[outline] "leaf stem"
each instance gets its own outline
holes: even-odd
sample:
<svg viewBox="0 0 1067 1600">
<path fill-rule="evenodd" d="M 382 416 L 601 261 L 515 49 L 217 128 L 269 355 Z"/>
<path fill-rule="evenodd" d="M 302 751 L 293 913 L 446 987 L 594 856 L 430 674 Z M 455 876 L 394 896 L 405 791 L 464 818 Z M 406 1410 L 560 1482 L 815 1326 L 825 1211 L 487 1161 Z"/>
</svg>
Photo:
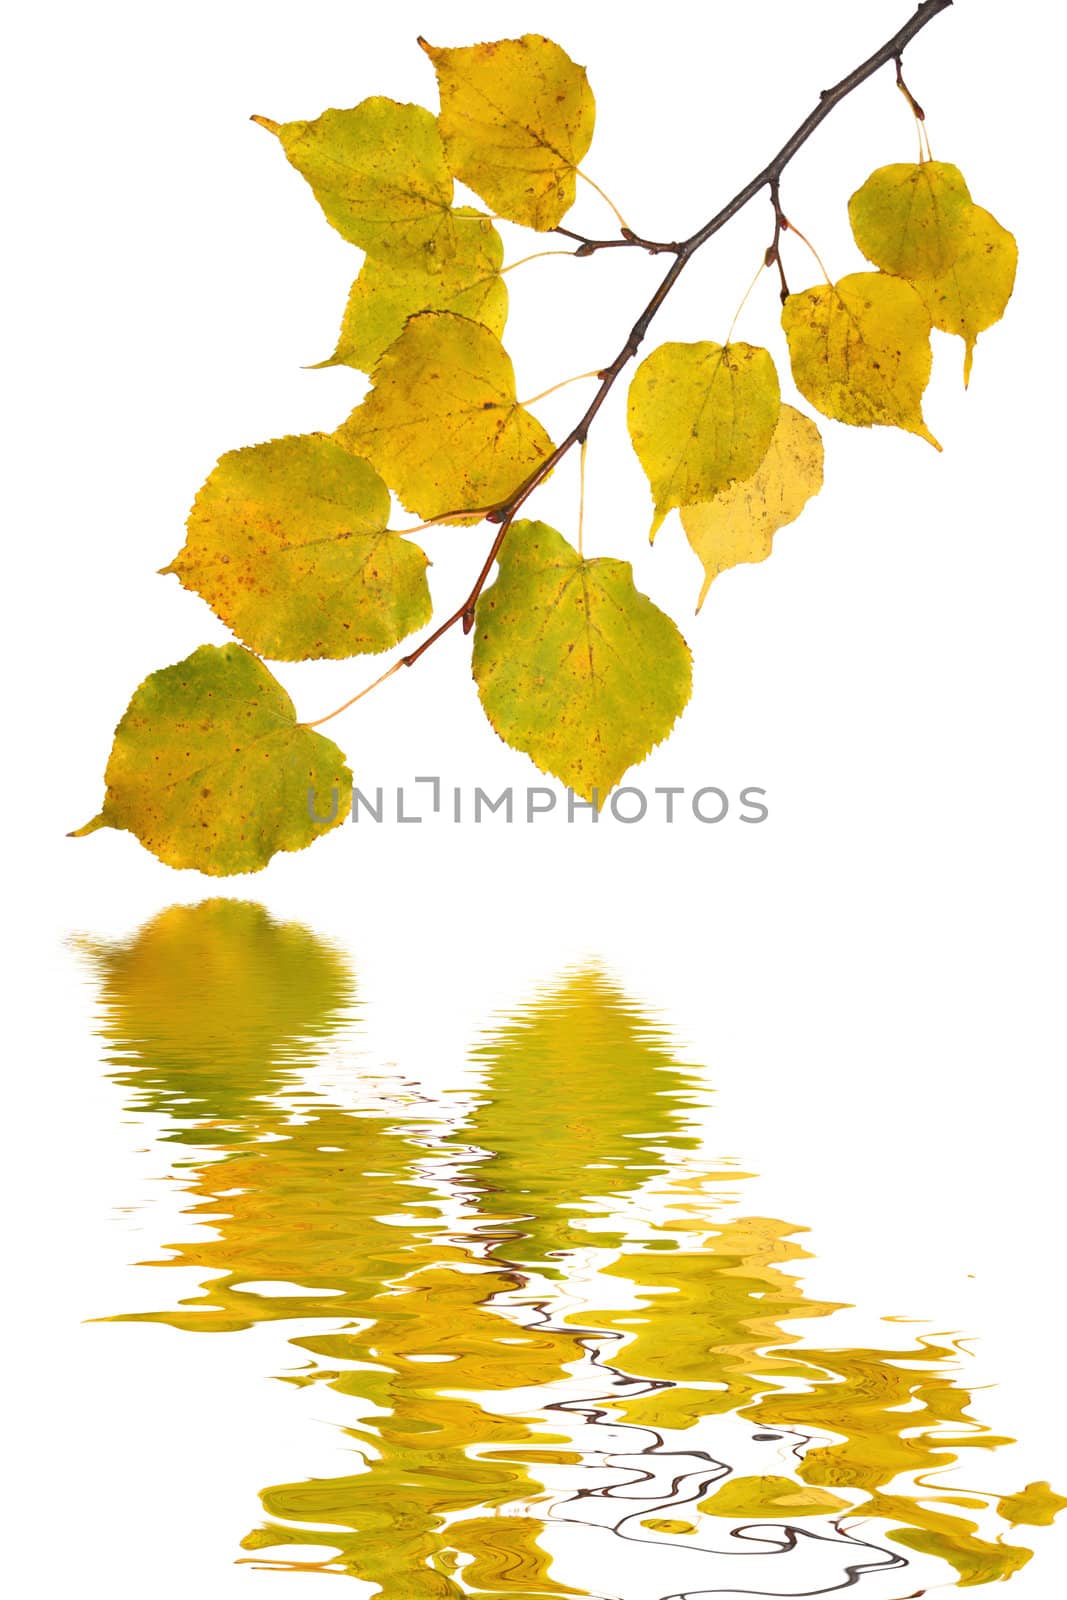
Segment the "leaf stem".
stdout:
<svg viewBox="0 0 1067 1600">
<path fill-rule="evenodd" d="M 586 463 L 588 438 L 582 440 L 579 453 L 579 506 L 577 532 L 577 548 L 579 556 L 584 556 L 583 541 L 586 479 Z"/>
<path fill-rule="evenodd" d="M 493 506 L 471 508 L 465 511 L 451 511 L 430 519 L 408 528 L 389 530 L 399 536 L 406 537 L 440 525 L 453 524 L 462 519 L 482 521 L 497 509 Z"/>
<path fill-rule="evenodd" d="M 617 357 L 598 374 L 601 383 L 588 407 L 560 444 L 541 462 L 508 499 L 486 514 L 486 519 L 499 524 L 478 577 L 465 600 L 414 650 L 401 658 L 380 678 L 312 727 L 321 724 L 360 699 L 402 666 L 411 666 L 458 622 L 466 633 L 474 626 L 475 608 L 509 530 L 524 503 L 576 444 L 583 448 L 593 422 L 626 365 L 635 358 L 651 324 L 691 257 L 766 187 L 777 207 L 778 184 L 787 166 L 836 106 L 888 63 L 898 62 L 906 46 L 930 21 L 953 4 L 953 0 L 922 0 L 915 12 L 890 39 L 831 88 L 822 91 L 817 104 L 765 166 L 693 235 L 680 243 L 662 244 L 640 240 L 624 227 L 623 237 L 615 241 L 594 241 L 559 227 L 554 231 L 579 242 L 577 256 L 589 255 L 602 248 L 633 246 L 673 254 L 675 259 L 632 327 Z M 476 514 L 457 509 L 455 518 Z M 783 217 L 775 239 L 787 225 Z"/>
<path fill-rule="evenodd" d="M 376 679 L 334 710 L 315 720 L 299 724 L 305 728 L 314 728 L 320 726 L 348 709 L 383 683 L 405 664 L 404 658 L 400 658 Z"/>
<path fill-rule="evenodd" d="M 501 275 L 512 271 L 529 262 L 552 256 L 560 256 L 573 257 L 574 252 L 569 250 L 557 249 L 536 252 L 523 257 L 516 261 L 503 266 L 499 270 Z"/>
<path fill-rule="evenodd" d="M 588 379 L 602 377 L 602 369 L 595 369 L 561 381 L 528 399 L 518 402 L 522 406 L 527 407 L 541 400 L 574 383 Z"/>
<path fill-rule="evenodd" d="M 724 343 L 724 347 L 731 343 L 735 327 L 748 300 L 767 265 L 766 259 L 762 259 L 738 306 L 731 323 Z"/>
<path fill-rule="evenodd" d="M 790 230 L 797 238 L 803 242 L 814 258 L 823 274 L 826 283 L 831 284 L 832 280 L 818 252 L 806 235 L 797 228 L 794 224 L 790 224 Z"/>
<path fill-rule="evenodd" d="M 630 232 L 628 223 L 617 206 L 608 194 L 585 172 L 580 168 L 575 168 L 576 174 L 594 189 L 606 203 L 614 214 L 624 235 Z"/>
</svg>

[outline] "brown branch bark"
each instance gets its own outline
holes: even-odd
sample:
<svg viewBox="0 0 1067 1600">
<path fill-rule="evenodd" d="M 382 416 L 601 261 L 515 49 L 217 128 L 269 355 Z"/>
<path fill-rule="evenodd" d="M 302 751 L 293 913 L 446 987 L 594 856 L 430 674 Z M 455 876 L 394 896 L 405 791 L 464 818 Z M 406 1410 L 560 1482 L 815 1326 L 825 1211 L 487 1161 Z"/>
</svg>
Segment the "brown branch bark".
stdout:
<svg viewBox="0 0 1067 1600">
<path fill-rule="evenodd" d="M 563 229 L 554 230 L 580 242 L 576 255 L 585 256 L 605 248 L 626 246 L 674 255 L 672 264 L 630 331 L 625 343 L 611 364 L 603 369 L 600 384 L 589 406 L 565 438 L 510 497 L 486 516 L 499 526 L 477 580 L 463 604 L 398 664 L 412 666 L 432 645 L 459 622 L 467 633 L 472 625 L 475 607 L 514 519 L 529 497 L 574 446 L 583 443 L 595 418 L 623 370 L 636 355 L 653 320 L 681 274 L 694 254 L 765 188 L 769 188 L 776 215 L 775 249 L 784 220 L 778 202 L 778 186 L 786 167 L 834 108 L 882 67 L 893 62 L 899 75 L 899 61 L 906 46 L 926 25 L 952 4 L 954 0 L 923 0 L 913 15 L 890 39 L 830 89 L 822 91 L 817 105 L 767 164 L 690 238 L 673 244 L 653 243 L 627 231 L 617 241 L 593 241 Z"/>
</svg>

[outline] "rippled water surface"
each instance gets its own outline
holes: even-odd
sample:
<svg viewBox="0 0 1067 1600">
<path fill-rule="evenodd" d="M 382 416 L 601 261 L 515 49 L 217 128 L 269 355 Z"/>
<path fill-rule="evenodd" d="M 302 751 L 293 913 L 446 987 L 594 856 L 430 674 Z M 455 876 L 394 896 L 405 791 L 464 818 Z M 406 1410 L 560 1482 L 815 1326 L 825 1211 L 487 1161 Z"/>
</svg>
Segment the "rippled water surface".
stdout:
<svg viewBox="0 0 1067 1600">
<path fill-rule="evenodd" d="M 1001 1499 L 982 1491 L 984 1462 L 1003 1443 L 974 1414 L 959 1344 L 889 1321 L 879 1347 L 858 1348 L 834 1336 L 839 1305 L 808 1298 L 797 1279 L 804 1222 L 748 1214 L 741 1166 L 706 1158 L 709 1086 L 702 1068 L 678 1060 L 665 1026 L 642 1013 L 602 970 L 568 971 L 471 1045 L 475 1091 L 431 1096 L 417 1084 L 358 1073 L 344 1052 L 359 1017 L 354 975 L 337 949 L 249 903 L 220 900 L 164 911 L 125 944 L 83 943 L 98 982 L 104 1056 L 132 1111 L 163 1118 L 163 1138 L 179 1145 L 188 1216 L 203 1223 L 155 1264 L 161 1309 L 134 1318 L 204 1335 L 278 1323 L 278 1375 L 290 1384 L 327 1386 L 343 1399 L 349 1473 L 263 1486 L 261 1524 L 234 1530 L 235 1555 L 260 1567 L 352 1575 L 390 1599 L 594 1596 L 641 1600 L 718 1595 L 821 1595 L 856 1586 L 874 1600 L 1009 1577 L 1031 1557 L 1023 1535 L 1067 1503 L 1039 1482 Z M 177 1265 L 203 1276 L 197 1293 L 171 1297 L 166 1270 Z M 574 1574 L 614 1573 L 602 1590 Z"/>
</svg>

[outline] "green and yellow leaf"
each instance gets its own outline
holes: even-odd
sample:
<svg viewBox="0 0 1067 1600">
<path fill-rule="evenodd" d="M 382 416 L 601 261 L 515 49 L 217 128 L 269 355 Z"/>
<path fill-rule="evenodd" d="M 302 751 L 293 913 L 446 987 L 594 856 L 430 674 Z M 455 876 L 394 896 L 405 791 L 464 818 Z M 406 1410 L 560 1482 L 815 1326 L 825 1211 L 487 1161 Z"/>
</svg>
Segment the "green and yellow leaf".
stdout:
<svg viewBox="0 0 1067 1600">
<path fill-rule="evenodd" d="M 463 510 L 492 508 L 506 499 L 552 451 L 552 442 L 540 423 L 517 402 L 513 366 L 499 339 L 487 327 L 448 312 L 428 312 L 410 319 L 399 339 L 386 352 L 373 373 L 374 389 L 335 434 L 344 447 L 372 462 L 411 513 L 427 520 Z"/>
<path fill-rule="evenodd" d="M 968 212 L 973 208 L 968 188 L 958 168 L 945 162 L 897 163 L 877 169 L 849 200 L 849 215 L 855 239 L 864 255 L 883 271 L 910 279 L 943 274 L 954 262 L 966 239 Z"/>
<path fill-rule="evenodd" d="M 76 833 L 80 837 L 104 826 L 131 832 L 166 865 L 221 876 L 258 871 L 279 851 L 300 850 L 344 819 L 350 809 L 352 780 L 341 751 L 331 740 L 297 722 L 291 699 L 259 659 L 237 644 L 202 646 L 180 663 L 153 673 L 138 687 L 117 729 L 105 776 L 107 794 L 100 814 Z M 330 820 L 317 822 L 311 815 L 312 801 L 317 814 Z"/>
<path fill-rule="evenodd" d="M 964 382 L 969 383 L 975 345 L 979 335 L 1002 317 L 1013 290 L 1018 256 L 1016 240 L 989 212 L 978 206 L 972 206 L 968 215 L 964 240 L 952 265 L 939 277 L 916 277 L 915 287 L 924 300 L 936 329 L 960 336 L 965 341 Z"/>
<path fill-rule="evenodd" d="M 352 109 L 326 111 L 315 120 L 278 123 L 262 117 L 253 118 L 278 137 L 290 162 L 309 183 L 329 222 L 346 240 L 396 266 L 436 272 L 456 253 L 457 226 L 452 208 L 453 184 L 435 117 L 423 107 L 373 96 Z"/>
<path fill-rule="evenodd" d="M 824 415 L 856 426 L 891 425 L 916 434 L 941 449 L 923 420 L 921 400 L 931 369 L 930 316 L 918 291 L 905 280 L 888 274 L 864 272 L 846 276 L 835 285 L 823 284 L 788 297 L 782 309 L 782 322 L 788 341 L 794 379 L 800 392 Z"/>
<path fill-rule="evenodd" d="M 747 479 L 733 482 L 709 501 L 682 507 L 680 515 L 689 543 L 704 566 L 705 577 L 696 608 L 698 613 L 716 576 L 736 564 L 761 562 L 771 554 L 774 533 L 798 517 L 809 499 L 821 489 L 823 478 L 823 447 L 817 424 L 793 407 L 783 404 L 771 443 L 757 471 Z"/>
<path fill-rule="evenodd" d="M 499 737 L 584 797 L 604 799 L 627 770 L 667 736 L 691 694 L 691 655 L 675 624 L 634 586 L 630 564 L 609 558 L 585 559 L 555 530 L 541 522 L 516 522 L 501 548 L 497 581 L 477 601 L 472 669 L 483 707 Z"/>
<path fill-rule="evenodd" d="M 186 545 L 164 572 L 176 574 L 184 587 L 201 595 L 216 614 L 256 653 L 276 660 L 335 659 L 386 650 L 430 619 L 432 608 L 426 576 L 427 558 L 419 546 L 385 529 L 390 506 L 388 490 L 372 467 L 323 434 L 282 438 L 224 454 L 198 494 L 188 520 Z"/>
<path fill-rule="evenodd" d="M 642 362 L 631 383 L 628 402 L 628 424 L 633 445 L 650 482 L 655 508 L 651 531 L 652 538 L 671 509 L 709 500 L 734 480 L 751 477 L 768 450 L 779 417 L 780 391 L 774 363 L 767 350 L 745 344 L 663 343 Z"/>
<path fill-rule="evenodd" d="M 335 659 L 386 650 L 431 618 L 426 554 L 398 533 L 386 533 L 390 493 L 373 468 L 324 434 L 304 434 L 228 452 L 195 498 L 187 523 L 186 544 L 165 570 L 203 598 L 250 649 L 275 661 L 308 661 L 326 656 Z"/>
<path fill-rule="evenodd" d="M 436 69 L 441 101 L 440 125 L 451 171 L 502 217 L 538 230 L 554 229 L 574 202 L 577 170 L 592 141 L 596 107 L 584 68 L 576 65 L 556 43 L 539 35 L 527 34 L 520 38 L 447 50 L 419 41 Z"/>
<path fill-rule="evenodd" d="M 508 293 L 501 269 L 504 249 L 497 231 L 487 217 L 467 207 L 454 211 L 456 251 L 437 273 L 397 267 L 377 257 L 368 257 L 350 292 L 336 349 L 330 358 L 318 366 L 347 365 L 368 373 L 403 331 L 408 318 L 426 311 L 448 311 L 482 324 L 498 337 L 502 336 L 508 312 Z"/>
</svg>

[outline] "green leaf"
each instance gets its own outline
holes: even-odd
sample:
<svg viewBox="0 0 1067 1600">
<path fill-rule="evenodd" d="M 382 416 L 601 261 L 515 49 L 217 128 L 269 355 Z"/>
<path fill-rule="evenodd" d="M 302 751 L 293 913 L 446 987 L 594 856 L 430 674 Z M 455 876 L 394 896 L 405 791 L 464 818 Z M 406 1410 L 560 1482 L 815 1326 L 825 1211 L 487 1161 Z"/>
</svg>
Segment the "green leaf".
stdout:
<svg viewBox="0 0 1067 1600">
<path fill-rule="evenodd" d="M 456 253 L 456 225 L 451 206 L 454 186 L 435 118 L 423 107 L 373 96 L 350 110 L 329 109 L 313 121 L 278 123 L 262 117 L 252 118 L 278 137 L 290 162 L 309 183 L 330 224 L 349 242 L 398 266 L 435 271 Z"/>
<path fill-rule="evenodd" d="M 540 423 L 517 402 L 513 366 L 499 340 L 488 328 L 451 313 L 431 312 L 414 317 L 375 368 L 373 390 L 334 435 L 344 447 L 372 462 L 409 510 L 425 520 L 457 511 L 495 507 L 511 495 L 552 451 L 552 442 Z"/>
<path fill-rule="evenodd" d="M 972 207 L 969 190 L 958 168 L 948 163 L 925 161 L 917 164 L 901 163 L 878 168 L 852 196 L 849 202 L 849 214 L 856 243 L 866 257 L 882 270 L 908 279 L 939 275 L 952 265 L 965 241 L 968 215 Z"/>
<path fill-rule="evenodd" d="M 523 37 L 453 49 L 436 48 L 420 38 L 420 44 L 435 66 L 441 98 L 440 123 L 451 171 L 502 217 L 538 230 L 555 228 L 575 200 L 577 168 L 592 141 L 596 107 L 584 68 L 575 64 L 556 43 L 540 35 L 526 33 Z"/>
<path fill-rule="evenodd" d="M 387 649 L 429 620 L 432 608 L 426 577 L 427 558 L 418 546 L 385 529 L 390 504 L 388 490 L 372 467 L 323 434 L 286 437 L 224 454 L 198 494 L 188 520 L 186 545 L 165 572 L 177 574 L 184 587 L 201 595 L 216 613 L 253 651 L 274 659 L 340 658 Z"/>
<path fill-rule="evenodd" d="M 634 587 L 630 563 L 604 558 L 586 560 L 555 530 L 540 522 L 522 521 L 511 527 L 500 552 L 498 580 L 480 596 L 476 609 L 473 673 L 485 713 L 501 738 L 587 799 L 596 793 L 602 801 L 630 766 L 642 760 L 669 732 L 691 696 L 690 650 L 672 621 Z"/>
<path fill-rule="evenodd" d="M 745 344 L 663 343 L 642 362 L 631 383 L 628 402 L 628 422 L 632 442 L 651 485 L 655 507 L 651 531 L 652 538 L 671 509 L 709 500 L 732 481 L 751 477 L 765 456 L 778 421 L 780 406 L 779 384 L 773 361 L 767 350 Z"/>
<path fill-rule="evenodd" d="M 865 272 L 848 275 L 835 285 L 825 284 L 789 296 L 782 309 L 782 324 L 788 339 L 794 379 L 801 393 L 824 415 L 856 426 L 891 425 L 916 434 L 941 449 L 923 419 L 921 400 L 931 370 L 930 316 L 919 293 L 906 280 L 886 274 Z"/>
<path fill-rule="evenodd" d="M 105 776 L 107 790 L 102 812 L 74 834 L 81 837 L 103 826 L 130 831 L 165 864 L 221 876 L 260 870 L 276 852 L 302 849 L 345 818 L 350 808 L 352 779 L 341 751 L 329 739 L 297 723 L 292 701 L 261 661 L 236 643 L 220 647 L 203 645 L 177 665 L 154 672 L 138 687 L 117 729 Z M 333 790 L 337 790 L 337 813 L 326 822 L 315 822 L 310 815 L 309 792 L 319 816 L 330 816 Z"/>
<path fill-rule="evenodd" d="M 378 258 L 369 256 L 352 288 L 345 311 L 338 343 L 332 357 L 317 366 L 347 365 L 369 373 L 402 332 L 409 317 L 427 311 L 449 311 L 478 322 L 500 338 L 503 333 L 508 311 L 508 292 L 500 271 L 504 252 L 498 232 L 484 215 L 466 207 L 454 211 L 456 253 L 435 275 L 419 269 L 398 268 Z"/>
</svg>

